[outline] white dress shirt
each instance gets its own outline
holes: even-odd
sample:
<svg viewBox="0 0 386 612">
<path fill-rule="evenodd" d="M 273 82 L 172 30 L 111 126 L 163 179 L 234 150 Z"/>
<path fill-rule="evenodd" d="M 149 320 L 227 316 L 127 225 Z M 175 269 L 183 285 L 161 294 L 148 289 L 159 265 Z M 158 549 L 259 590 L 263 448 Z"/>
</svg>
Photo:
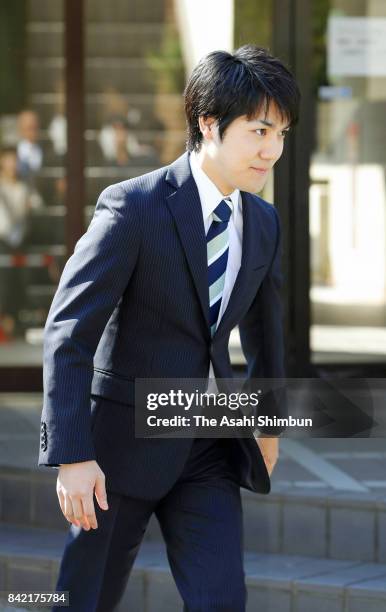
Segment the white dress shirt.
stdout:
<svg viewBox="0 0 386 612">
<path fill-rule="evenodd" d="M 189 157 L 192 174 L 197 186 L 201 202 L 205 231 L 206 235 L 213 220 L 212 215 L 214 210 L 225 197 L 231 198 L 233 207 L 232 213 L 228 224 L 229 238 L 229 248 L 227 265 L 224 286 L 217 325 L 218 326 L 227 306 L 231 294 L 241 265 L 242 249 L 243 220 L 242 209 L 242 201 L 239 189 L 235 189 L 231 194 L 224 196 L 208 176 L 199 165 L 196 153 L 192 152 Z M 210 363 L 209 376 L 210 380 L 214 378 L 214 373 L 212 363 Z M 208 288 L 208 300 L 209 298 L 209 286 Z"/>
<path fill-rule="evenodd" d="M 33 172 L 37 172 L 41 169 L 43 161 L 43 155 L 42 150 L 39 144 L 31 142 L 27 140 L 21 140 L 17 146 L 17 155 L 20 162 L 28 166 L 29 170 Z"/>
</svg>

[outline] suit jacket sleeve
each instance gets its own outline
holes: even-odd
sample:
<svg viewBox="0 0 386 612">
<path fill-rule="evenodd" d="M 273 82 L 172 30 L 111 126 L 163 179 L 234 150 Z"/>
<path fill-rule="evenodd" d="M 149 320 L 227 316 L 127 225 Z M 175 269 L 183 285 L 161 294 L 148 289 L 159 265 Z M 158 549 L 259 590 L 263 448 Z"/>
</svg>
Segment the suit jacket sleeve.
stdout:
<svg viewBox="0 0 386 612">
<path fill-rule="evenodd" d="M 244 389 L 249 392 L 256 391 L 259 386 L 253 379 L 274 378 L 285 379 L 284 356 L 283 314 L 281 294 L 282 281 L 281 262 L 282 249 L 280 219 L 275 208 L 271 207 L 275 222 L 275 250 L 270 266 L 247 313 L 239 325 L 239 329 L 242 348 L 247 362 L 248 370 L 247 379 Z M 282 418 L 288 416 L 285 388 L 279 388 L 263 395 L 258 407 L 258 413 L 272 417 Z M 258 428 L 262 433 L 277 436 L 284 432 L 285 426 L 266 425 Z"/>
<path fill-rule="evenodd" d="M 74 252 L 66 264 L 50 309 L 45 327 L 43 359 L 44 399 L 42 415 L 39 465 L 57 466 L 63 464 L 96 459 L 91 436 L 90 395 L 93 372 L 93 357 L 105 326 L 127 285 L 133 272 L 139 251 L 140 237 L 139 219 L 134 203 L 128 200 L 122 184 L 117 184 L 109 187 L 101 193 L 91 222 L 87 231 L 76 244 Z"/>
</svg>

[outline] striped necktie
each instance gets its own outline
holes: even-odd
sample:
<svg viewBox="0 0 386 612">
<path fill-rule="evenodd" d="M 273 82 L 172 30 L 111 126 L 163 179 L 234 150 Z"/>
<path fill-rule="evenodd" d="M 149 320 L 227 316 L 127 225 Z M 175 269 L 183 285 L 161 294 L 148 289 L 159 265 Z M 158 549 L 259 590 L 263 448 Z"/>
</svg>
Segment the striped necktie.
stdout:
<svg viewBox="0 0 386 612">
<path fill-rule="evenodd" d="M 226 198 L 215 208 L 212 214 L 213 220 L 206 236 L 207 242 L 208 273 L 209 299 L 210 310 L 209 315 L 211 334 L 212 338 L 216 330 L 224 286 L 226 269 L 227 265 L 229 248 L 229 236 L 228 225 L 232 212 L 232 202 L 230 198 Z"/>
</svg>

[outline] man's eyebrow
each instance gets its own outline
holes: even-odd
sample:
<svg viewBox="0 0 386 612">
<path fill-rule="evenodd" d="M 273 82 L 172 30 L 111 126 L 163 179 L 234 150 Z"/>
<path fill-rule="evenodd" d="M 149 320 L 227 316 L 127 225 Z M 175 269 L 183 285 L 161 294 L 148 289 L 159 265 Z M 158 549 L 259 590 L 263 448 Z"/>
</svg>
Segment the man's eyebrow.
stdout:
<svg viewBox="0 0 386 612">
<path fill-rule="evenodd" d="M 276 127 L 274 123 L 267 121 L 263 119 L 259 119 L 255 118 L 256 119 L 252 119 L 251 122 L 257 122 L 261 123 L 266 126 L 275 128 Z M 283 129 L 287 129 L 291 127 L 290 123 L 283 128 Z"/>
</svg>

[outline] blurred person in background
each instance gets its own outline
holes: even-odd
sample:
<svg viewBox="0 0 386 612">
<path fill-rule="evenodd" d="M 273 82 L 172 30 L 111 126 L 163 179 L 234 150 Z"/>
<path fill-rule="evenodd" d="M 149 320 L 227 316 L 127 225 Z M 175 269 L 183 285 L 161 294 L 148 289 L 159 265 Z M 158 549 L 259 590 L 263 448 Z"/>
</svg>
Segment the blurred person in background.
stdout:
<svg viewBox="0 0 386 612">
<path fill-rule="evenodd" d="M 38 193 L 18 177 L 18 161 L 16 148 L 7 147 L 0 150 L 0 254 L 11 256 L 23 253 L 28 241 L 29 219 L 32 210 L 38 208 L 42 205 L 42 200 Z M 25 276 L 23 267 L 14 266 L 9 262 L 0 265 L 0 314 L 1 336 L 3 340 L 9 340 L 17 333 L 18 311 L 24 305 L 25 295 Z"/>
<path fill-rule="evenodd" d="M 47 134 L 50 140 L 54 156 L 56 156 L 56 163 L 60 164 L 63 163 L 62 157 L 67 153 L 67 120 L 65 114 L 65 84 L 64 79 L 60 78 L 55 82 L 55 112 L 47 126 Z"/>
<path fill-rule="evenodd" d="M 134 159 L 141 158 L 145 158 L 148 163 L 150 158 L 155 156 L 155 151 L 152 146 L 141 144 L 130 128 L 128 119 L 122 116 L 116 115 L 111 117 L 101 129 L 98 140 L 107 164 L 125 168 Z"/>
<path fill-rule="evenodd" d="M 35 175 L 41 170 L 43 163 L 43 151 L 39 142 L 40 138 L 40 123 L 38 115 L 34 110 L 26 109 L 19 113 L 17 122 L 19 139 L 17 145 L 18 167 L 20 177 L 33 184 Z"/>
</svg>

